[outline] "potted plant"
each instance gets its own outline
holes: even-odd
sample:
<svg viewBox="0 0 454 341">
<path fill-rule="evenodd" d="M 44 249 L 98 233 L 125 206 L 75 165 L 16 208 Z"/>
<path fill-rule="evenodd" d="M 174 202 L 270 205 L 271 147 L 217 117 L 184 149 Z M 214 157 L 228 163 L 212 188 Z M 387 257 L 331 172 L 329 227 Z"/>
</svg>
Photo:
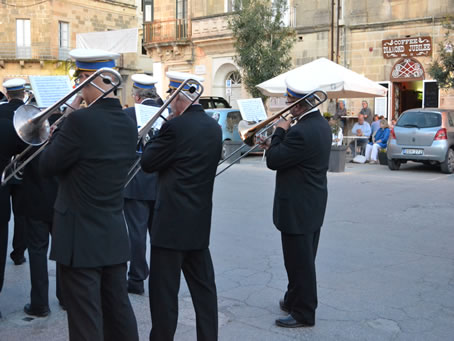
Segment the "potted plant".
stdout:
<svg viewBox="0 0 454 341">
<path fill-rule="evenodd" d="M 345 168 L 345 163 L 347 146 L 342 144 L 343 137 L 342 130 L 339 120 L 331 120 L 330 124 L 332 132 L 332 143 L 329 162 L 329 171 L 334 172 L 344 172 Z"/>
<path fill-rule="evenodd" d="M 326 120 L 330 121 L 333 115 L 329 112 L 324 112 L 323 115 Z"/>
<path fill-rule="evenodd" d="M 388 165 L 387 152 L 387 150 L 382 148 L 382 149 L 379 150 L 378 155 L 379 164 L 382 165 Z"/>
</svg>

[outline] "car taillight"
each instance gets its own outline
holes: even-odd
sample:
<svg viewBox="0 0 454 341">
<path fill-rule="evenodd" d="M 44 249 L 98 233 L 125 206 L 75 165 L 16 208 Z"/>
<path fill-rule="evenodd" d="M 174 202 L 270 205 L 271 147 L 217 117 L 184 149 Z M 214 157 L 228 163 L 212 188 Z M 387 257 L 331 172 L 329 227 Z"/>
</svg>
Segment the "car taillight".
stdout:
<svg viewBox="0 0 454 341">
<path fill-rule="evenodd" d="M 395 136 L 394 128 L 391 128 L 390 133 L 391 139 L 396 139 L 396 134 Z"/>
<path fill-rule="evenodd" d="M 442 128 L 438 130 L 434 138 L 434 140 L 447 140 L 447 132 L 446 128 Z"/>
</svg>

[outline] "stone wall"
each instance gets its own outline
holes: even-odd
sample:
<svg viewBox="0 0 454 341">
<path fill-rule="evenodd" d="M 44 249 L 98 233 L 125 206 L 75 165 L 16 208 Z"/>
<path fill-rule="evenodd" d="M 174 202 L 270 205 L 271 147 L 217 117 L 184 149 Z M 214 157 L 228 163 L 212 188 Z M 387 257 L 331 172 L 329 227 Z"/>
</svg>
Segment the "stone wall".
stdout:
<svg viewBox="0 0 454 341">
<path fill-rule="evenodd" d="M 54 0 L 50 1 L 32 0 L 7 1 L 15 5 L 6 5 L 5 2 L 0 2 L 0 10 L 2 14 L 0 21 L 0 46 L 11 48 L 14 54 L 16 43 L 16 19 L 29 19 L 32 50 L 46 51 L 46 59 L 39 58 L 40 54 L 32 59 L 7 58 L 0 61 L 0 85 L 5 78 L 20 77 L 28 80 L 28 75 L 68 75 L 68 63 L 57 61 L 59 46 L 59 22 L 69 22 L 69 49 L 76 48 L 76 34 L 83 33 L 141 27 L 142 19 L 141 20 L 140 0 Z M 133 53 L 123 55 L 117 64 L 121 65 L 123 74 L 137 72 L 139 55 Z M 149 65 L 141 58 L 140 68 L 146 68 L 151 69 L 151 60 Z M 123 100 L 130 101 L 127 96 L 123 96 Z M 129 81 L 124 85 L 129 87 Z"/>
<path fill-rule="evenodd" d="M 191 17 L 194 18 L 208 16 L 221 14 L 225 12 L 224 4 L 224 0 L 192 0 Z"/>
</svg>

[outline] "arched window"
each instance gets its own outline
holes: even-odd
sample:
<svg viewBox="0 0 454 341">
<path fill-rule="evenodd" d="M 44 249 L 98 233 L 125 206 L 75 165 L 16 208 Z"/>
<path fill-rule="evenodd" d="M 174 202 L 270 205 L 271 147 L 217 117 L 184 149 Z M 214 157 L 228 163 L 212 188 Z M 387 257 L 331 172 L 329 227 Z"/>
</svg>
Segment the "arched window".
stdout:
<svg viewBox="0 0 454 341">
<path fill-rule="evenodd" d="M 236 86 L 237 87 L 241 86 L 242 81 L 241 76 L 241 74 L 237 71 L 232 71 L 227 75 L 226 80 L 230 80 L 231 81 L 231 85 L 232 87 Z"/>
</svg>

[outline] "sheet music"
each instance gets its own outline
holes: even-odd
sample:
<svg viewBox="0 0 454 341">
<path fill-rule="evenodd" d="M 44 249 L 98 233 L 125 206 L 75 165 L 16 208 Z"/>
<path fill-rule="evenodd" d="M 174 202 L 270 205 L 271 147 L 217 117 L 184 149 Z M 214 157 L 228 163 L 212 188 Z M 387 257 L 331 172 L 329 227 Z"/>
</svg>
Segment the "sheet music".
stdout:
<svg viewBox="0 0 454 341">
<path fill-rule="evenodd" d="M 43 108 L 51 106 L 73 90 L 71 84 L 70 80 L 68 76 L 29 76 L 31 87 L 33 91 L 38 106 Z M 71 99 L 67 102 L 71 103 Z"/>
<path fill-rule="evenodd" d="M 254 98 L 252 99 L 247 99 L 237 100 L 237 101 L 243 120 L 258 122 L 263 120 L 267 118 L 267 116 L 262 100 L 259 98 Z"/>
<path fill-rule="evenodd" d="M 147 105 L 139 104 L 135 104 L 135 111 L 138 129 L 146 125 L 155 115 L 160 109 L 160 107 L 151 106 Z M 151 129 L 160 129 L 164 121 L 160 116 L 153 125 Z M 169 116 L 169 112 L 168 108 L 160 115 L 167 118 Z"/>
</svg>

